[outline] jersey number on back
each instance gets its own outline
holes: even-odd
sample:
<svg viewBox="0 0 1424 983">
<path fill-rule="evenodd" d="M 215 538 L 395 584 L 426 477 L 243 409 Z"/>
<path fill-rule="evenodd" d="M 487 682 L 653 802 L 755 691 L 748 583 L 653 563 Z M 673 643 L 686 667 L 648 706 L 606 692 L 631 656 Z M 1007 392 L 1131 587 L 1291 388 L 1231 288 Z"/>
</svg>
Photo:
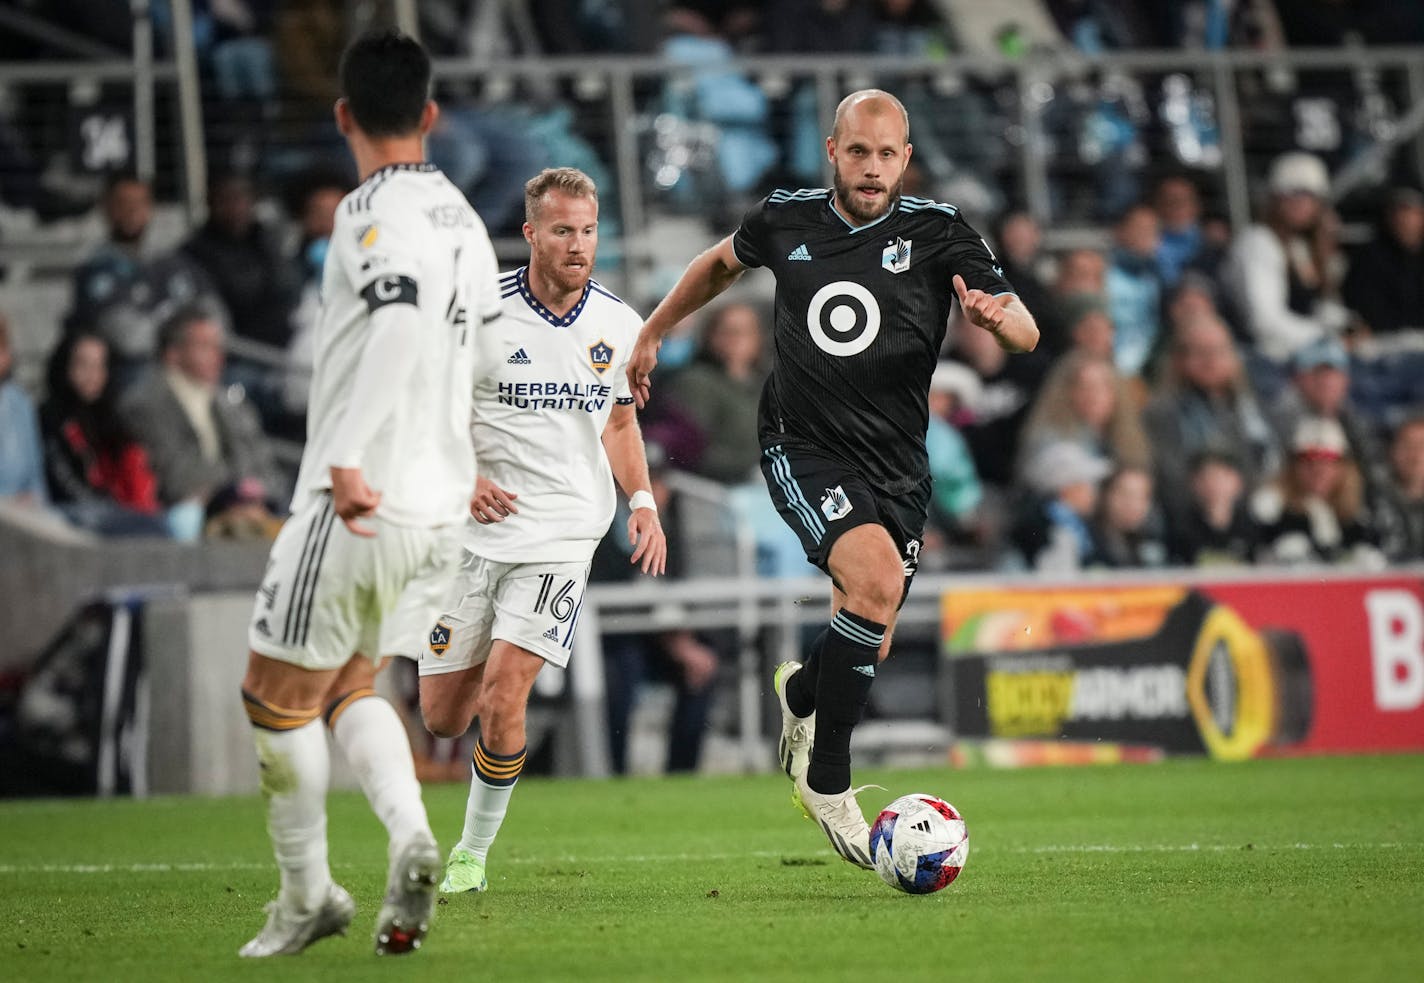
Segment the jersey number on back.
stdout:
<svg viewBox="0 0 1424 983">
<path fill-rule="evenodd" d="M 462 346 L 466 345 L 468 336 L 467 319 L 467 309 L 465 303 L 465 281 L 461 274 L 460 259 L 462 247 L 456 247 L 452 259 L 453 272 L 452 277 L 452 288 L 445 316 L 452 328 L 458 328 L 460 333 L 458 345 Z"/>
</svg>

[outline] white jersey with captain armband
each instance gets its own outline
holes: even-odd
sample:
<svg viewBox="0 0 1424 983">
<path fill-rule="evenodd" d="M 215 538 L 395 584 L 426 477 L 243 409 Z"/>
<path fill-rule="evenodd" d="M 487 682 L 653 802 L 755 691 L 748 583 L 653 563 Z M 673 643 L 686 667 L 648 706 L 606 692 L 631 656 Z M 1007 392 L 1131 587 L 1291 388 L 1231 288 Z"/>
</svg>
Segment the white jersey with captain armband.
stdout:
<svg viewBox="0 0 1424 983">
<path fill-rule="evenodd" d="M 502 316 L 478 338 L 481 379 L 476 388 L 474 434 L 479 474 L 518 496 L 514 504 L 519 511 L 497 523 L 467 525 L 465 546 L 473 553 L 492 560 L 523 563 L 588 560 L 609 528 L 616 505 L 614 478 L 600 438 L 614 406 L 633 403 L 625 370 L 643 320 L 629 306 L 591 280 L 576 306 L 564 317 L 553 316 L 530 292 L 525 267 L 501 276 Z"/>
<path fill-rule="evenodd" d="M 432 526 L 464 521 L 473 487 L 475 465 L 469 430 L 477 338 L 500 313 L 497 262 L 485 226 L 460 191 L 431 164 L 397 164 L 378 169 L 339 205 L 322 278 L 322 308 L 315 334 L 315 364 L 308 415 L 308 435 L 293 503 L 295 512 L 330 485 L 329 469 L 337 452 L 338 433 L 370 330 L 370 314 L 387 304 L 415 304 L 421 325 L 412 342 L 420 346 L 419 360 L 391 414 L 361 453 L 360 467 L 366 484 L 383 495 L 376 515 L 401 525 Z"/>
</svg>

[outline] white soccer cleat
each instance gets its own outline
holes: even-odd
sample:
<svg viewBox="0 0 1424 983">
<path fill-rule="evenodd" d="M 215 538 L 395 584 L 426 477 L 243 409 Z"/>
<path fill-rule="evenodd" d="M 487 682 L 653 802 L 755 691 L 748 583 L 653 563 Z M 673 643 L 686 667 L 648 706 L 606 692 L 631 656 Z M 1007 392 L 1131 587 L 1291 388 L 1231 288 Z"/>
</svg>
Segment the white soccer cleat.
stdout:
<svg viewBox="0 0 1424 983">
<path fill-rule="evenodd" d="M 295 955 L 320 939 L 334 934 L 344 935 L 355 914 L 355 903 L 347 892 L 337 884 L 332 883 L 322 904 L 315 912 L 304 914 L 290 912 L 278 901 L 269 902 L 266 906 L 268 920 L 261 932 L 238 950 L 241 957 L 258 958 L 279 955 Z"/>
<path fill-rule="evenodd" d="M 880 786 L 863 786 L 834 794 L 822 794 L 810 788 L 803 773 L 795 782 L 804 814 L 818 824 L 838 854 L 847 861 L 864 869 L 874 869 L 870 849 L 870 830 L 856 799 L 856 794 L 863 789 Z"/>
<path fill-rule="evenodd" d="M 436 886 L 441 876 L 442 862 L 435 841 L 426 837 L 420 837 L 410 842 L 399 851 L 391 865 L 385 898 L 377 919 L 375 935 L 375 953 L 380 955 L 409 953 L 419 949 L 432 921 L 436 895 Z"/>
<path fill-rule="evenodd" d="M 782 727 L 778 747 L 778 754 L 781 766 L 793 783 L 793 798 L 800 807 L 799 793 L 796 789 L 796 783 L 807 771 L 815 734 L 815 712 L 806 717 L 798 717 L 790 709 L 785 696 L 786 685 L 790 678 L 803 669 L 802 664 L 789 660 L 778 665 L 774 671 L 773 686 L 780 706 L 782 717 Z"/>
</svg>

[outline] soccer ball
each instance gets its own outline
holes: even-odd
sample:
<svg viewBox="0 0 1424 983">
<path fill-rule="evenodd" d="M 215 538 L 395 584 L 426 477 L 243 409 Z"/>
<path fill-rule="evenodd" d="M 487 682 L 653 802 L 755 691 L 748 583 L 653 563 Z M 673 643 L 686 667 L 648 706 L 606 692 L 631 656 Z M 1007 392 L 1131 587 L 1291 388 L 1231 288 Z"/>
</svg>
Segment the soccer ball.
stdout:
<svg viewBox="0 0 1424 983">
<path fill-rule="evenodd" d="M 911 894 L 929 894 L 945 888 L 958 876 L 967 858 L 969 839 L 966 825 L 960 813 L 949 803 L 932 795 L 917 793 L 897 798 L 879 814 L 870 831 L 870 850 L 877 874 L 890 886 Z"/>
</svg>

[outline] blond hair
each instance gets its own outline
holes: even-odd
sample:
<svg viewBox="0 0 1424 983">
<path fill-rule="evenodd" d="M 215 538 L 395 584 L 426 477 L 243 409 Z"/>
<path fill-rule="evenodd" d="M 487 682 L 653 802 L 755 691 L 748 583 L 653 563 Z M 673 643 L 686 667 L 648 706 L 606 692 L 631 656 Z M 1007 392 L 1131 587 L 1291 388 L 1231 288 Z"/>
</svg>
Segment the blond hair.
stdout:
<svg viewBox="0 0 1424 983">
<path fill-rule="evenodd" d="M 598 197 L 596 185 L 587 174 L 574 167 L 544 168 L 525 184 L 525 221 L 532 223 L 536 218 L 544 196 L 555 191 L 577 198 L 582 197 L 591 199 L 597 204 Z"/>
<path fill-rule="evenodd" d="M 1340 522 L 1347 523 L 1361 519 L 1364 513 L 1364 479 L 1359 467 L 1351 455 L 1347 454 L 1340 459 L 1339 479 L 1337 483 L 1323 499 Z M 1284 464 L 1274 482 L 1287 508 L 1293 511 L 1304 512 L 1310 497 L 1296 473 L 1296 457 L 1292 456 Z"/>
<path fill-rule="evenodd" d="M 1023 426 L 1020 438 L 1020 471 L 1028 456 L 1048 441 L 1055 439 L 1075 440 L 1083 434 L 1072 408 L 1072 391 L 1083 371 L 1092 366 L 1104 366 L 1110 378 L 1114 393 L 1113 411 L 1100 436 L 1114 463 L 1119 466 L 1147 470 L 1151 465 L 1151 449 L 1133 398 L 1123 378 L 1111 361 L 1081 350 L 1071 350 L 1056 361 L 1042 383 Z"/>
</svg>

